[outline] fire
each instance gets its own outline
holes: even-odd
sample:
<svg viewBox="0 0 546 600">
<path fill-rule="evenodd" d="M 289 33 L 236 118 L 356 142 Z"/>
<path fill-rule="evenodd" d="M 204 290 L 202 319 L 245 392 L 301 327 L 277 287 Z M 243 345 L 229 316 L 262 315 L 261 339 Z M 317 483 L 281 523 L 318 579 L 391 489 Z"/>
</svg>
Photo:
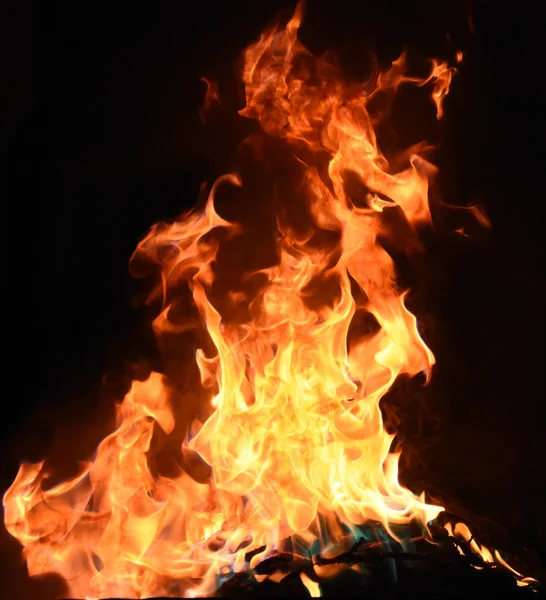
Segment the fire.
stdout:
<svg viewBox="0 0 546 600">
<path fill-rule="evenodd" d="M 170 319 L 175 287 L 185 281 L 216 352 L 198 350 L 195 357 L 203 388 L 210 393 L 211 414 L 204 424 L 195 423 L 181 453 L 200 456 L 213 470 L 209 481 L 199 483 L 184 471 L 173 477 L 153 474 L 147 461 L 153 434 L 160 428 L 166 436 L 175 428 L 173 407 L 185 401 L 172 391 L 166 378 L 154 372 L 145 382 L 136 381 L 117 410 L 117 429 L 100 443 L 93 461 L 82 466 L 79 476 L 47 490 L 44 463 L 23 465 L 4 499 L 6 529 L 22 543 L 30 575 L 56 571 L 67 581 L 72 596 L 141 598 L 153 595 L 211 595 L 228 575 L 257 566 L 292 535 L 310 544 L 332 542 L 370 520 L 379 522 L 394 536 L 391 525 L 418 522 L 425 528 L 443 510 L 403 487 L 398 480 L 398 454 L 390 451 L 393 438 L 384 428 L 379 402 L 400 375 L 430 374 L 435 359 L 419 333 L 416 319 L 406 306 L 407 292 L 398 288 L 394 261 L 385 247 L 386 240 L 408 254 L 419 249 L 418 229 L 431 223 L 427 189 L 436 169 L 422 155 L 428 146 L 421 144 L 388 160 L 379 149 L 375 132 L 385 114 L 373 115 L 368 106 L 379 98 L 391 98 L 402 85 L 427 86 L 432 109 L 440 120 L 454 69 L 434 60 L 427 78 L 407 77 L 404 56 L 366 83 L 347 82 L 331 60 L 311 55 L 297 38 L 303 10 L 300 4 L 286 26 L 273 26 L 245 51 L 242 77 L 246 91 L 245 117 L 258 121 L 265 135 L 281 140 L 299 165 L 298 189 L 313 223 L 306 231 L 283 214 L 277 215 L 276 247 L 278 263 L 246 275 L 262 282 L 252 294 L 231 291 L 224 301 L 248 306 L 248 320 L 234 323 L 226 319 L 212 297 L 218 274 L 217 256 L 223 240 L 246 235 L 243 226 L 221 217 L 214 202 L 222 189 L 245 187 L 240 174 L 223 175 L 213 185 L 204 208 L 190 212 L 171 225 L 157 224 L 138 246 L 134 260 L 145 257 L 161 267 L 161 282 L 150 298 L 164 297 L 164 308 L 153 324 L 159 334 L 181 326 Z M 336 288 L 331 301 L 309 303 L 310 290 L 327 281 Z M 358 315 L 366 315 L 375 323 L 371 331 L 354 339 L 349 328 Z M 210 83 L 204 109 L 219 101 L 218 90 Z M 320 593 L 318 584 L 302 573 L 302 581 L 313 597 Z M 331 233 L 328 244 L 316 244 L 316 232 Z M 350 178 L 357 182 L 358 193 L 348 191 Z M 392 227 L 392 214 L 404 225 Z"/>
</svg>

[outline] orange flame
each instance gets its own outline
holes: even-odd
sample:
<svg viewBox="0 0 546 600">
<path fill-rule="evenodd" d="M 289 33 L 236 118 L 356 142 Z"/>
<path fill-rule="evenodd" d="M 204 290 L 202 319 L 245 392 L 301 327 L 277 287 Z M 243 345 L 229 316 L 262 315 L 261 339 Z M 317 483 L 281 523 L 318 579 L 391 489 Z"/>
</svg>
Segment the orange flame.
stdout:
<svg viewBox="0 0 546 600">
<path fill-rule="evenodd" d="M 350 528 L 375 519 L 391 532 L 391 525 L 418 521 L 425 526 L 443 510 L 404 488 L 398 481 L 398 454 L 390 452 L 393 436 L 385 432 L 379 403 L 399 375 L 430 374 L 435 359 L 419 334 L 416 318 L 405 306 L 406 292 L 398 289 L 394 262 L 381 240 L 388 239 L 410 253 L 418 247 L 417 228 L 431 221 L 428 199 L 429 180 L 436 169 L 419 154 L 421 145 L 404 154 L 404 168 L 395 171 L 378 147 L 369 103 L 381 95 L 392 96 L 402 84 L 429 86 L 438 119 L 455 69 L 434 61 L 429 75 L 422 79 L 406 76 L 404 55 L 370 83 L 345 82 L 332 62 L 309 53 L 297 38 L 303 10 L 300 4 L 286 27 L 273 26 L 244 52 L 245 117 L 258 120 L 265 134 L 284 140 L 303 167 L 300 186 L 317 230 L 334 232 L 336 245 L 317 248 L 311 238 L 279 216 L 276 243 L 279 264 L 259 271 L 267 282 L 251 297 L 241 297 L 249 306 L 250 320 L 240 325 L 227 322 L 211 299 L 219 244 L 210 233 L 220 228 L 230 236 L 242 235 L 242 227 L 222 218 L 214 206 L 219 187 L 245 185 L 238 174 L 223 175 L 213 186 L 204 210 L 191 212 L 172 225 L 157 225 L 139 245 L 135 255 L 147 257 L 161 266 L 162 282 L 152 295 L 164 297 L 164 309 L 153 324 L 158 332 L 177 329 L 170 319 L 169 293 L 179 281 L 187 281 L 198 311 L 217 352 L 212 358 L 200 349 L 195 356 L 204 389 L 210 389 L 213 412 L 182 450 L 199 454 L 212 468 L 212 480 L 201 484 L 184 472 L 173 478 L 151 474 L 147 455 L 156 424 L 168 435 L 175 427 L 171 402 L 184 403 L 184 398 L 172 397 L 167 380 L 155 372 L 145 383 L 136 381 L 118 409 L 118 428 L 99 445 L 94 461 L 84 466 L 79 476 L 44 492 L 44 463 L 23 466 L 4 498 L 6 529 L 24 545 L 29 574 L 57 571 L 67 580 L 72 596 L 129 597 L 212 594 L 225 575 L 247 569 L 245 554 L 255 550 L 249 568 L 271 555 L 283 539 L 296 534 L 306 541 L 336 539 L 342 524 Z M 306 299 L 310 284 L 334 279 L 338 290 L 335 302 L 311 309 Z M 355 314 L 364 312 L 374 317 L 378 329 L 354 341 L 347 338 Z M 404 233 L 394 231 L 387 218 L 395 212 L 406 221 Z M 347 176 L 357 177 L 361 198 L 348 192 Z M 302 580 L 312 596 L 319 595 L 318 584 L 302 574 Z M 217 90 L 208 82 L 207 104 L 218 102 Z"/>
<path fill-rule="evenodd" d="M 532 591 L 537 591 L 537 587 L 532 587 L 539 582 L 533 577 L 526 577 L 512 567 L 500 554 L 495 548 L 493 554 L 486 545 L 481 545 L 477 542 L 466 524 L 458 522 L 454 525 L 448 521 L 444 526 L 450 536 L 458 540 L 466 543 L 474 554 L 480 558 L 484 565 L 496 567 L 498 564 L 515 576 L 517 587 L 524 587 L 531 586 Z M 478 565 L 474 565 L 474 568 L 481 570 L 485 567 Z M 459 553 L 464 555 L 464 551 L 458 546 Z"/>
</svg>

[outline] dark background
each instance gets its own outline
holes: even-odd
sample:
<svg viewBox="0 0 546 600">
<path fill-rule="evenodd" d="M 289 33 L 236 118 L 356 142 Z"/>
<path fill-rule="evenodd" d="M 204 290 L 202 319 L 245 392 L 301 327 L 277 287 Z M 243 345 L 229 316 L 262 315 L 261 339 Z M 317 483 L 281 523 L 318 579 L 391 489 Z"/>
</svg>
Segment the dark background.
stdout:
<svg viewBox="0 0 546 600">
<path fill-rule="evenodd" d="M 0 488 L 5 490 L 17 472 L 18 462 L 62 453 L 85 459 L 112 424 L 113 408 L 140 359 L 156 357 L 149 325 L 151 315 L 133 301 L 142 288 L 131 281 L 126 264 L 137 242 L 157 219 L 170 219 L 194 203 L 201 181 L 210 180 L 230 168 L 243 130 L 232 124 L 226 130 L 203 127 L 196 114 L 204 93 L 203 75 L 230 82 L 236 57 L 289 2 L 197 2 L 189 8 L 185 2 L 163 0 L 152 3 L 49 3 L 47 10 L 21 1 L 7 8 L 2 23 L 4 73 L 1 88 L 3 139 L 7 144 L 2 293 L 7 363 L 3 375 Z M 431 238 L 421 265 L 423 279 L 414 296 L 426 337 L 439 363 L 428 388 L 401 383 L 388 403 L 398 406 L 406 452 L 402 477 L 417 491 L 423 488 L 442 499 L 455 512 L 486 517 L 504 527 L 504 542 L 514 549 L 528 548 L 527 560 L 544 562 L 546 523 L 543 508 L 546 503 L 543 421 L 544 303 L 542 194 L 539 129 L 543 120 L 541 23 L 535 3 L 465 2 L 310 0 L 302 37 L 314 51 L 337 46 L 374 49 L 382 60 L 396 57 L 404 45 L 425 58 L 463 50 L 465 57 L 446 103 L 446 117 L 441 126 L 442 149 L 435 158 L 442 171 L 443 198 L 458 205 L 481 201 L 493 224 L 492 230 L 464 238 L 443 233 Z M 10 597 L 41 597 L 44 583 L 26 582 L 18 545 L 4 531 L 1 536 L 2 585 L 10 581 Z"/>
</svg>

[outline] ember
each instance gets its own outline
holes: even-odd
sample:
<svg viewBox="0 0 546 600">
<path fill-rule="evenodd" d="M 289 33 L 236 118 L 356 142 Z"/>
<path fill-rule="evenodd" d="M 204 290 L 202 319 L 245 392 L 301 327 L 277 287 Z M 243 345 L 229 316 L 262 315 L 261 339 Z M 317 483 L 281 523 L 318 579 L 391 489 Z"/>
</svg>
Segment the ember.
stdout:
<svg viewBox="0 0 546 600">
<path fill-rule="evenodd" d="M 247 236 L 268 238 L 270 231 L 249 232 L 242 219 L 228 219 L 220 208 L 225 197 L 245 193 L 246 179 L 239 173 L 224 174 L 212 186 L 205 203 L 172 224 L 157 224 L 139 244 L 131 263 L 135 272 L 150 264 L 160 272 L 160 283 L 150 295 L 150 303 L 160 299 L 164 306 L 153 326 L 160 336 L 194 327 L 180 316 L 180 290 L 188 290 L 208 339 L 194 357 L 212 410 L 204 423 L 194 420 L 181 453 L 187 468 L 170 477 L 153 472 L 148 462 L 153 435 L 170 435 L 175 428 L 174 407 L 184 402 L 165 376 L 153 372 L 146 381 L 135 381 L 117 411 L 117 429 L 101 442 L 94 457 L 76 477 L 47 490 L 44 463 L 24 464 L 4 498 L 6 529 L 22 543 L 30 575 L 57 572 L 67 581 L 73 597 L 199 596 L 256 590 L 256 585 L 295 585 L 286 589 L 314 596 L 331 593 L 334 586 L 393 581 L 412 569 L 411 563 L 465 556 L 472 567 L 501 566 L 521 586 L 533 587 L 536 582 L 513 569 L 499 553 L 479 545 L 464 524 L 437 520 L 444 508 L 404 487 L 398 479 L 399 454 L 391 449 L 394 436 L 385 430 L 380 402 L 400 375 L 431 377 L 434 359 L 406 302 L 409 291 L 399 288 L 393 256 L 420 252 L 420 230 L 432 224 L 428 187 L 437 170 L 425 157 L 429 145 L 422 143 L 388 157 L 379 150 L 375 132 L 389 116 L 384 108 L 404 85 L 425 89 L 431 109 L 440 120 L 455 68 L 433 59 L 425 77 L 408 75 L 405 54 L 364 83 L 347 80 L 332 59 L 312 55 L 297 38 L 303 10 L 301 3 L 286 26 L 273 26 L 245 51 L 242 77 L 246 92 L 246 105 L 240 114 L 259 123 L 262 133 L 250 135 L 243 146 L 257 164 L 268 161 L 267 143 L 280 143 L 289 157 L 290 174 L 269 191 L 277 208 L 271 241 L 277 262 L 250 271 L 244 264 L 232 280 L 222 270 L 228 245 Z M 216 86 L 208 84 L 203 116 L 221 100 Z M 194 477 L 192 463 L 211 470 L 209 479 Z M 363 333 L 354 325 L 359 321 L 369 323 Z M 473 209 L 483 225 L 488 223 L 484 215 Z"/>
</svg>

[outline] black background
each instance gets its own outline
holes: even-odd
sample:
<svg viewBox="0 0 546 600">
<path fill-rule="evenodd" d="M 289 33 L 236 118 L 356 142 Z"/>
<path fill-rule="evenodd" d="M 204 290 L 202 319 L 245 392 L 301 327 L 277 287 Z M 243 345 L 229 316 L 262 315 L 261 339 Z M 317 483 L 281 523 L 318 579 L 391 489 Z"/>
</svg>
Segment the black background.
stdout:
<svg viewBox="0 0 546 600">
<path fill-rule="evenodd" d="M 155 357 L 147 313 L 132 302 L 140 288 L 131 281 L 126 264 L 137 242 L 157 219 L 170 219 L 194 203 L 200 184 L 228 170 L 244 130 L 211 130 L 200 123 L 197 112 L 204 93 L 203 75 L 230 81 L 236 57 L 289 2 L 184 2 L 163 0 L 151 3 L 50 3 L 47 9 L 20 2 L 10 7 L 2 20 L 4 49 L 2 96 L 3 140 L 8 142 L 8 182 L 4 205 L 3 285 L 4 355 L 0 489 L 7 489 L 22 459 L 36 460 L 62 452 L 79 459 L 87 457 L 112 424 L 112 408 L 138 359 Z M 302 37 L 314 51 L 336 46 L 373 48 L 382 59 L 394 58 L 405 45 L 422 57 L 462 49 L 466 56 L 446 103 L 446 117 L 441 126 L 442 149 L 435 157 L 442 171 L 442 190 L 446 200 L 459 204 L 483 202 L 494 227 L 471 238 L 442 235 L 431 241 L 422 266 L 425 280 L 420 292 L 424 332 L 439 362 L 431 385 L 426 389 L 400 385 L 391 396 L 402 415 L 418 404 L 420 417 L 400 426 L 406 440 L 402 477 L 417 491 L 424 488 L 449 503 L 451 509 L 486 516 L 505 527 L 511 547 L 525 547 L 544 559 L 546 529 L 543 415 L 544 313 L 543 240 L 540 124 L 543 120 L 542 60 L 538 7 L 533 3 L 394 1 L 377 2 L 341 0 L 330 3 L 310 0 Z M 2 585 L 9 583 L 11 597 L 41 597 L 48 586 L 26 581 L 17 543 L 2 533 Z"/>
</svg>

